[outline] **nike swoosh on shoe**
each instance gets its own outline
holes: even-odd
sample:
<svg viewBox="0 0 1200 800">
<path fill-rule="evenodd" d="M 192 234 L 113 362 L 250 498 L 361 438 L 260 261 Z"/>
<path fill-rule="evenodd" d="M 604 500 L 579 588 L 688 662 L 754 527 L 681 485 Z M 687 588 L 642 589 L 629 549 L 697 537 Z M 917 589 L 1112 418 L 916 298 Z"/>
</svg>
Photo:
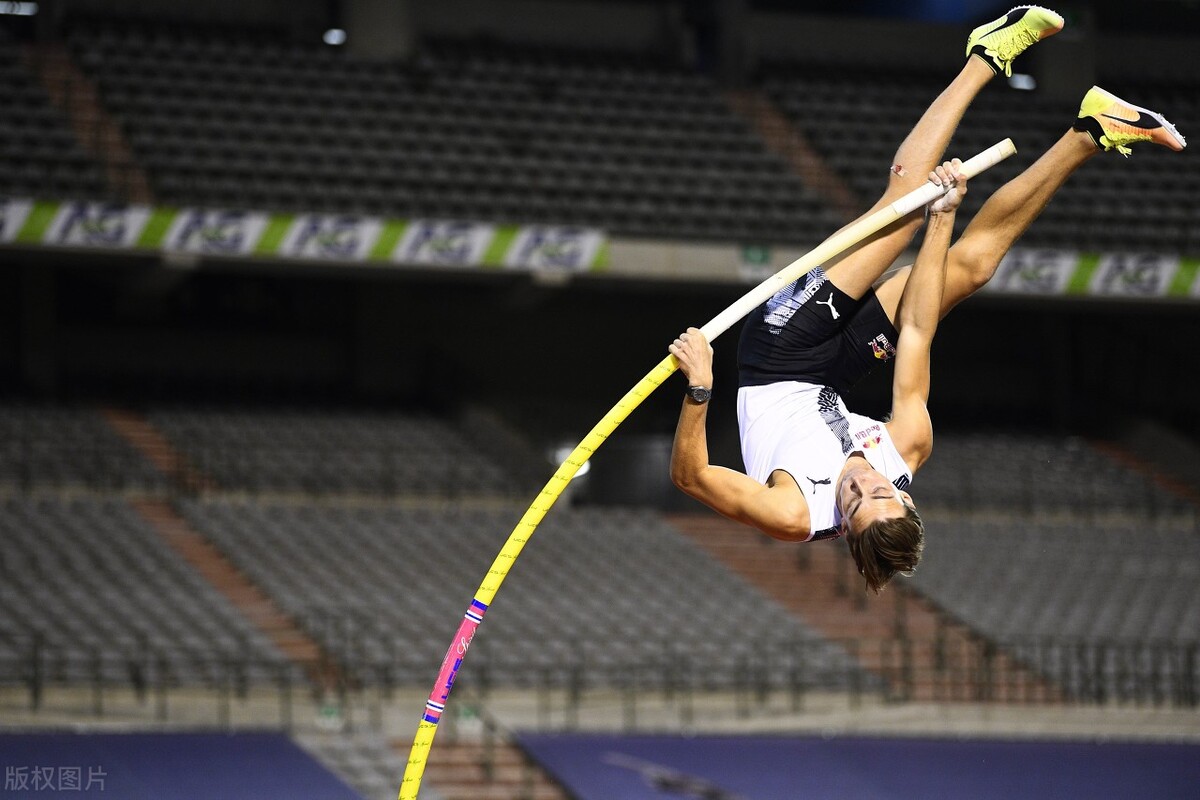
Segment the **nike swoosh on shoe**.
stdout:
<svg viewBox="0 0 1200 800">
<path fill-rule="evenodd" d="M 1148 130 L 1152 130 L 1163 126 L 1161 122 L 1155 117 L 1139 110 L 1137 118 L 1133 120 L 1127 119 L 1109 114 L 1102 114 L 1103 117 L 1138 128 Z"/>
<path fill-rule="evenodd" d="M 984 38 L 1004 28 L 1016 23 L 1025 14 L 1028 9 L 1021 9 L 1021 14 L 1014 19 L 1013 16 L 1016 12 L 1015 10 L 1009 12 L 1001 22 L 995 28 L 977 37 L 980 39 Z"/>
</svg>

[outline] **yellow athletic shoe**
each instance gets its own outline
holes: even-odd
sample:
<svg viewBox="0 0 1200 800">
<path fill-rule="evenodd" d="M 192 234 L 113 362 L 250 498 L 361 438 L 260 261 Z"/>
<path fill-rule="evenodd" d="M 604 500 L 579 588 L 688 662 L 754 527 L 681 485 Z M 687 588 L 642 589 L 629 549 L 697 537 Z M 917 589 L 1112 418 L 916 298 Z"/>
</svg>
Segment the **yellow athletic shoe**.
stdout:
<svg viewBox="0 0 1200 800">
<path fill-rule="evenodd" d="M 1182 151 L 1186 146 L 1185 138 L 1160 114 L 1124 101 L 1094 85 L 1083 98 L 1078 118 L 1072 127 L 1077 131 L 1087 132 L 1097 146 L 1105 151 L 1114 149 L 1128 158 L 1131 144 L 1141 141 L 1150 141 L 1167 147 L 1175 151 Z"/>
<path fill-rule="evenodd" d="M 1038 41 L 1061 31 L 1064 25 L 1063 17 L 1048 9 L 1037 6 L 1018 6 L 1009 11 L 1005 16 L 974 29 L 968 39 L 966 52 L 968 56 L 977 55 L 997 73 L 1012 74 L 1011 61 Z"/>
</svg>

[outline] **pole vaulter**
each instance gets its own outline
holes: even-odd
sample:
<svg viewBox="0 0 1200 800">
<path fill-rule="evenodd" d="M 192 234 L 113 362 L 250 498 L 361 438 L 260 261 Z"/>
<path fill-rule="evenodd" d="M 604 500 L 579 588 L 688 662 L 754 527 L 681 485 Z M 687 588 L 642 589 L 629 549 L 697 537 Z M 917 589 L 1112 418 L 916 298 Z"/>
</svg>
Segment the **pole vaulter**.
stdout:
<svg viewBox="0 0 1200 800">
<path fill-rule="evenodd" d="M 434 737 L 457 675 L 480 623 L 512 566 L 533 533 L 578 471 L 636 407 L 679 368 L 674 356 L 668 355 L 618 401 L 567 457 L 522 516 L 492 564 L 472 600 L 450 644 L 420 719 L 397 800 L 416 800 Z M 710 343 L 732 325 L 783 288 L 813 269 L 940 196 L 946 189 L 928 182 L 870 215 L 854 222 L 755 287 L 700 329 Z M 961 172 L 967 179 L 977 175 L 1017 152 L 1011 139 L 1002 140 L 963 163 Z"/>
</svg>

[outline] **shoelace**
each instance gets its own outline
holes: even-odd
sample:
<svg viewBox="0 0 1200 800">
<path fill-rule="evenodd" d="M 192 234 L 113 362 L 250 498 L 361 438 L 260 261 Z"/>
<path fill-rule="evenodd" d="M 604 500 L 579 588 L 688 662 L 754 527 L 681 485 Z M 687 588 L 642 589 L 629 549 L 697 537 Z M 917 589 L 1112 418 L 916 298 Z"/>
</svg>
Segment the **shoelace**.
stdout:
<svg viewBox="0 0 1200 800">
<path fill-rule="evenodd" d="M 1132 153 L 1131 148 L 1126 144 L 1141 141 L 1149 141 L 1153 138 L 1151 134 L 1143 132 L 1124 131 L 1116 132 L 1115 136 L 1110 134 L 1106 131 L 1102 138 L 1114 149 L 1124 157 L 1128 157 Z M 1171 130 L 1174 131 L 1173 127 L 1163 119 L 1164 124 Z"/>
<path fill-rule="evenodd" d="M 1012 71 L 1011 63 L 1014 58 L 1040 39 L 1039 33 L 1029 28 L 1021 28 L 1011 31 L 1009 36 L 997 44 L 995 51 L 1003 65 L 1006 77 L 1011 77 Z"/>
<path fill-rule="evenodd" d="M 1105 141 L 1122 156 L 1128 158 L 1132 151 L 1130 147 L 1115 141 L 1106 134 L 1101 138 Z M 1124 141 L 1130 141 L 1133 139 L 1127 139 Z"/>
</svg>

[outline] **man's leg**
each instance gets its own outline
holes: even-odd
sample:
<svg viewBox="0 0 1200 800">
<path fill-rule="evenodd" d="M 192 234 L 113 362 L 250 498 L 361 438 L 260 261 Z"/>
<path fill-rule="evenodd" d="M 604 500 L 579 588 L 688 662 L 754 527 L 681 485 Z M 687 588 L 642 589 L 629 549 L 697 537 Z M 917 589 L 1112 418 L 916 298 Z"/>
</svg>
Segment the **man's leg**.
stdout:
<svg viewBox="0 0 1200 800">
<path fill-rule="evenodd" d="M 941 312 L 943 317 L 957 304 L 980 288 L 992 278 L 1005 254 L 1041 213 L 1058 190 L 1077 169 L 1100 152 L 1087 134 L 1071 130 L 1067 132 L 1030 167 L 996 191 L 984 204 L 949 251 L 946 280 Z"/>
<path fill-rule="evenodd" d="M 979 58 L 970 57 L 958 75 L 926 110 L 896 151 L 893 162 L 894 167 L 883 195 L 860 219 L 865 218 L 927 182 L 929 172 L 938 164 L 965 111 L 978 93 L 997 74 Z M 921 215 L 913 214 L 892 224 L 824 266 L 825 273 L 839 289 L 854 298 L 861 298 L 905 250 L 923 223 Z"/>
<path fill-rule="evenodd" d="M 1012 60 L 1032 44 L 1061 30 L 1064 21 L 1058 14 L 1035 6 L 1016 8 L 1006 16 L 978 28 L 969 36 L 966 63 L 958 75 L 927 109 L 897 150 L 893 163 L 894 167 L 884 194 L 864 216 L 868 216 L 924 184 L 930 171 L 942 161 L 943 154 L 967 108 L 981 89 L 999 72 L 1010 72 Z M 839 289 L 857 299 L 863 296 L 909 245 L 913 236 L 922 224 L 922 216 L 915 214 L 893 224 L 824 266 L 825 272 Z"/>
<path fill-rule="evenodd" d="M 1184 138 L 1160 115 L 1127 103 L 1096 87 L 1085 96 L 1076 124 L 1031 166 L 988 198 L 949 252 L 942 312 L 943 317 L 956 305 L 989 281 L 1006 253 L 1044 209 L 1056 192 L 1075 171 L 1092 157 L 1106 150 L 1117 150 L 1127 155 L 1129 146 L 1141 141 L 1156 143 L 1177 151 L 1185 147 Z M 877 294 L 889 318 L 893 319 L 909 270 L 904 268 L 877 289 Z M 1123 119 L 1139 120 L 1139 112 L 1145 112 L 1140 127 L 1121 124 Z"/>
</svg>

